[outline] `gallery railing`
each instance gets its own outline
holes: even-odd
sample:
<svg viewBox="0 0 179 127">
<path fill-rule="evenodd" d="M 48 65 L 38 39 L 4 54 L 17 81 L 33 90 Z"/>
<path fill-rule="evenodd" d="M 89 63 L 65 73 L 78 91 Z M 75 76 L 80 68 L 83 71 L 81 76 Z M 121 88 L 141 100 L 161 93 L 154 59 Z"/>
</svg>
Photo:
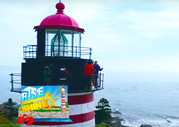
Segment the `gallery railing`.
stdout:
<svg viewBox="0 0 179 127">
<path fill-rule="evenodd" d="M 51 45 L 46 45 L 45 48 L 45 52 L 44 57 L 65 57 L 80 58 L 84 58 L 91 59 L 92 51 L 92 49 L 87 47 L 71 46 L 67 46 Z M 37 49 L 38 51 L 37 45 L 28 45 L 23 47 L 23 54 L 25 59 L 32 58 L 36 58 L 37 56 L 37 51 L 38 53 Z"/>
<path fill-rule="evenodd" d="M 13 73 L 9 75 L 11 76 L 11 80 L 10 82 L 11 84 L 11 92 L 19 92 L 20 94 L 21 90 L 21 73 Z"/>
<path fill-rule="evenodd" d="M 92 78 L 91 83 L 85 84 L 84 84 L 86 89 L 84 89 L 81 87 L 76 87 L 72 89 L 69 90 L 69 93 L 78 92 L 85 92 L 98 91 L 104 89 L 104 74 L 101 74 L 101 73 L 97 75 L 93 75 Z M 11 78 L 11 82 L 10 80 L 11 86 L 11 92 L 16 92 L 21 93 L 21 73 L 12 73 L 11 75 L 10 73 Z"/>
</svg>

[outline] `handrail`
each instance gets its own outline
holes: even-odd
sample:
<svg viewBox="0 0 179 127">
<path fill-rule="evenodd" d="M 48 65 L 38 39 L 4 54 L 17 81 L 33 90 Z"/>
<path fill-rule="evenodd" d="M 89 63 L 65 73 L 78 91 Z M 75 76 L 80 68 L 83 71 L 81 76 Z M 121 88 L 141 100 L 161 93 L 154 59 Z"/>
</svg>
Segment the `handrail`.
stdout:
<svg viewBox="0 0 179 127">
<path fill-rule="evenodd" d="M 92 83 L 95 87 L 94 77 L 97 76 L 96 83 L 97 83 L 97 87 L 93 89 L 78 89 L 80 90 L 75 89 L 71 91 L 69 91 L 69 93 L 78 92 L 85 92 L 98 91 L 104 89 L 104 74 L 100 73 L 97 75 L 94 74 L 93 77 L 92 75 L 93 79 Z M 16 92 L 21 93 L 21 73 L 14 73 L 10 74 L 11 78 L 11 82 L 10 80 L 11 86 L 11 92 Z M 91 83 L 89 84 L 84 84 L 87 86 L 91 84 Z"/>
<path fill-rule="evenodd" d="M 93 74 L 93 77 L 94 79 L 92 79 L 97 81 L 97 88 L 95 89 L 99 90 L 104 89 L 104 74 L 102 73 L 98 73 L 100 74 Z M 94 85 L 95 81 L 93 84 L 95 87 L 95 83 Z M 98 79 L 95 79 L 96 77 Z"/>
<path fill-rule="evenodd" d="M 11 91 L 14 92 L 19 92 L 20 94 L 21 90 L 21 73 L 12 73 L 10 74 L 11 78 L 11 82 L 10 80 L 11 86 Z"/>
<path fill-rule="evenodd" d="M 45 45 L 45 52 L 44 57 L 66 57 L 79 58 L 83 57 L 81 58 L 88 56 L 88 59 L 91 59 L 92 49 L 88 47 L 71 46 L 66 46 L 52 45 L 54 46 L 50 45 Z M 38 51 L 37 45 L 28 45 L 23 47 L 23 53 L 24 59 L 32 58 L 36 58 L 37 56 L 37 49 Z M 43 56 L 39 56 L 37 57 L 41 57 Z"/>
</svg>

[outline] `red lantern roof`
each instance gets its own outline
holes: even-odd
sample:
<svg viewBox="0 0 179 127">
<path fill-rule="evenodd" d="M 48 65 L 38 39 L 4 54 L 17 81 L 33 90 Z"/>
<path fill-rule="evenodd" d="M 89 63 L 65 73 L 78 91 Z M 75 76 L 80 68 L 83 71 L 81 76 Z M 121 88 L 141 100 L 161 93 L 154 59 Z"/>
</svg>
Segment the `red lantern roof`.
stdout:
<svg viewBox="0 0 179 127">
<path fill-rule="evenodd" d="M 56 14 L 46 17 L 40 24 L 41 25 L 33 27 L 37 30 L 46 28 L 44 29 L 60 29 L 73 30 L 81 32 L 84 32 L 84 29 L 80 28 L 76 21 L 72 18 L 64 14 L 63 11 L 65 7 L 65 5 L 64 4 L 60 2 L 61 3 L 57 3 L 56 6 L 57 10 L 58 9 Z"/>
</svg>

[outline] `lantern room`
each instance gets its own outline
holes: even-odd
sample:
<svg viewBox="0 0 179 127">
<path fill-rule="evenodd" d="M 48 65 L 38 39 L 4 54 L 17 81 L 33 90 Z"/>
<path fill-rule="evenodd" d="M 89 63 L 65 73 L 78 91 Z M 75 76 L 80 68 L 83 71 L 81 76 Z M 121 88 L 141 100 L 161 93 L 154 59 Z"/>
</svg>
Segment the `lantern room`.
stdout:
<svg viewBox="0 0 179 127">
<path fill-rule="evenodd" d="M 85 58 L 87 58 L 91 59 L 91 48 L 81 47 L 81 35 L 84 31 L 84 29 L 80 28 L 76 21 L 70 17 L 64 14 L 63 11 L 65 7 L 63 3 L 56 3 L 57 13 L 53 15 L 49 16 L 42 20 L 42 21 L 39 26 L 35 26 L 34 28 L 37 32 L 37 46 L 32 45 L 24 46 L 24 54 L 25 58 L 44 57 L 70 57 L 81 58 L 81 56 L 85 56 Z"/>
<path fill-rule="evenodd" d="M 80 28 L 79 27 L 76 21 L 63 13 L 63 11 L 65 7 L 63 3 L 57 3 L 56 6 L 57 9 L 57 13 L 53 15 L 46 17 L 40 24 L 40 25 L 35 27 L 38 33 L 38 40 L 37 42 L 38 46 L 37 51 L 37 57 L 41 57 L 45 56 L 50 57 L 81 57 L 81 33 L 85 32 L 84 31 L 84 29 Z"/>
</svg>

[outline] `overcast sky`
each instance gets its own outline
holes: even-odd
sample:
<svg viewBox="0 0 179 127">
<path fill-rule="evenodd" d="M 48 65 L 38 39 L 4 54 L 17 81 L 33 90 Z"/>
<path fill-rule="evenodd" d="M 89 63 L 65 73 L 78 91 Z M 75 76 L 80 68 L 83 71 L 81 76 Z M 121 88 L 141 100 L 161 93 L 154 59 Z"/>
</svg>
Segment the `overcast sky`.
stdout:
<svg viewBox="0 0 179 127">
<path fill-rule="evenodd" d="M 121 71 L 146 72 L 172 72 L 179 73 L 179 1 L 175 0 L 62 0 L 66 7 L 64 13 L 77 21 L 80 27 L 85 29 L 85 32 L 82 36 L 82 45 L 94 48 L 92 53 L 93 60 L 98 60 L 100 65 L 104 67 L 104 73 Z M 22 0 L 9 0 L 5 1 L 1 0 L 0 3 L 0 44 L 1 42 L 0 51 L 0 57 L 1 59 L 0 66 L 20 66 L 23 61 L 23 46 L 30 44 L 36 44 L 36 33 L 33 29 L 33 27 L 39 25 L 44 18 L 57 12 L 55 6 L 58 0 L 30 0 L 26 1 Z"/>
</svg>

